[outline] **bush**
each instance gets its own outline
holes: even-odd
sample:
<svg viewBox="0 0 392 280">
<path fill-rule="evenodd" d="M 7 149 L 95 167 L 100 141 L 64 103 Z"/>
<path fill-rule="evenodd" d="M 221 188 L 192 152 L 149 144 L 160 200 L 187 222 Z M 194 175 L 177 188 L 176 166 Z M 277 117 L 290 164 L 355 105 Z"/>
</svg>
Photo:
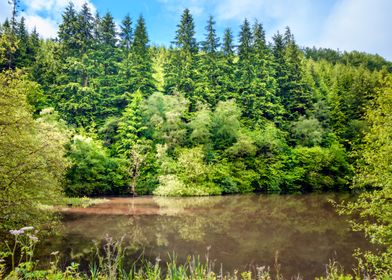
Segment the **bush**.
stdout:
<svg viewBox="0 0 392 280">
<path fill-rule="evenodd" d="M 78 135 L 76 135 L 69 146 L 68 157 L 71 161 L 72 165 L 68 170 L 66 176 L 66 182 L 65 191 L 67 195 L 74 196 L 85 196 L 109 194 L 122 194 L 127 192 L 127 187 L 128 177 L 126 171 L 126 161 L 118 158 L 110 157 L 106 149 L 98 141 Z"/>
</svg>

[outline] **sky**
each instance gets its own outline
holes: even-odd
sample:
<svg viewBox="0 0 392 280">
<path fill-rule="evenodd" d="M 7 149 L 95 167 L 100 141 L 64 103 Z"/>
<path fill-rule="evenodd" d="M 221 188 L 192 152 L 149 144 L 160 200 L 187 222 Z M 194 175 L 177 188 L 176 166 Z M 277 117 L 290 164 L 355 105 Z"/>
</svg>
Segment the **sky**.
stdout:
<svg viewBox="0 0 392 280">
<path fill-rule="evenodd" d="M 135 23 L 138 16 L 142 14 L 145 18 L 151 43 L 158 45 L 169 45 L 175 35 L 176 26 L 179 22 L 183 8 L 189 8 L 194 17 L 196 28 L 196 36 L 199 41 L 203 40 L 207 18 L 211 15 L 215 17 L 218 36 L 223 37 L 224 28 L 231 27 L 236 38 L 240 27 L 245 17 L 252 21 L 257 20 L 262 23 L 267 33 L 268 41 L 277 31 L 284 32 L 284 27 L 289 26 L 295 36 L 297 43 L 301 46 L 309 46 L 324 47 L 348 51 L 355 50 L 381 55 L 392 62 L 392 0 L 147 0 L 143 1 L 131 0 L 71 0 L 79 9 L 86 1 L 95 15 L 97 11 L 102 14 L 110 11 L 119 25 L 125 15 L 129 14 Z M 70 0 L 20 0 L 22 10 L 19 16 L 24 16 L 30 28 L 36 27 L 38 32 L 45 38 L 55 37 L 58 25 L 61 21 L 61 15 Z M 0 0 L 0 22 L 10 15 L 10 7 L 7 0 Z"/>
</svg>

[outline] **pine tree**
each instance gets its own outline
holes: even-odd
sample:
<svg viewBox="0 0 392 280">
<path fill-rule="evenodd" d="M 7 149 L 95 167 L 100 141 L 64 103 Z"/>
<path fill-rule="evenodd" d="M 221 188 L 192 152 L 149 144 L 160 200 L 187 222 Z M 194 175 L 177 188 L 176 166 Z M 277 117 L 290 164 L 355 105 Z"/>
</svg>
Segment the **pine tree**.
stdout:
<svg viewBox="0 0 392 280">
<path fill-rule="evenodd" d="M 120 34 L 120 43 L 121 47 L 128 51 L 127 54 L 131 48 L 133 41 L 133 36 L 132 21 L 129 15 L 127 15 L 122 21 L 120 28 L 121 29 Z"/>
<path fill-rule="evenodd" d="M 117 42 L 117 37 L 116 39 L 117 34 L 114 19 L 110 13 L 106 13 L 99 22 L 99 43 L 112 48 L 116 46 Z"/>
<path fill-rule="evenodd" d="M 135 29 L 134 37 L 132 45 L 132 50 L 129 56 L 130 78 L 130 83 L 131 85 L 130 92 L 135 92 L 139 90 L 147 96 L 151 94 L 155 91 L 155 85 L 154 80 L 152 76 L 153 71 L 152 68 L 152 58 L 150 53 L 148 33 L 147 33 L 145 21 L 143 17 L 144 16 L 140 16 L 137 21 Z"/>
<path fill-rule="evenodd" d="M 188 52 L 192 54 L 196 54 L 198 50 L 197 43 L 195 37 L 195 28 L 194 21 L 189 9 L 185 9 L 182 15 L 180 24 L 177 27 L 176 35 L 174 43 L 175 43 L 176 47 L 180 49 L 185 52 Z"/>
<path fill-rule="evenodd" d="M 185 9 L 182 15 L 180 23 L 177 27 L 176 35 L 174 43 L 176 48 L 172 50 L 171 49 L 169 61 L 165 65 L 165 88 L 166 92 L 173 93 L 177 92 L 181 93 L 190 100 L 190 111 L 194 111 L 196 108 L 196 104 L 200 101 L 200 97 L 195 94 L 195 85 L 197 82 L 196 74 L 197 70 L 197 56 L 198 49 L 195 37 L 195 28 L 192 15 L 188 9 Z"/>
<path fill-rule="evenodd" d="M 86 2 L 82 7 L 81 11 L 78 13 L 77 18 L 77 27 L 75 36 L 76 38 L 79 49 L 79 54 L 82 55 L 88 51 L 91 48 L 94 36 L 93 37 L 94 23 L 94 19 L 88 6 Z"/>
<path fill-rule="evenodd" d="M 239 40 L 238 53 L 240 60 L 249 59 L 250 54 L 252 49 L 252 42 L 253 38 L 249 22 L 246 18 L 241 26 L 241 29 L 239 35 Z"/>
<path fill-rule="evenodd" d="M 12 32 L 15 34 L 17 32 L 18 28 L 18 19 L 17 19 L 20 6 L 20 1 L 18 0 L 9 0 L 9 2 L 8 2 L 11 6 L 12 11 L 11 14 L 11 26 Z"/>
<path fill-rule="evenodd" d="M 16 32 L 16 36 L 19 42 L 18 44 L 19 46 L 16 53 L 15 58 L 15 65 L 20 68 L 24 67 L 29 65 L 31 61 L 30 58 L 32 57 L 28 57 L 29 45 L 29 36 L 25 23 L 25 19 L 23 16 L 18 24 L 18 26 Z"/>
<path fill-rule="evenodd" d="M 292 121 L 298 119 L 298 116 L 305 115 L 312 105 L 309 87 L 305 84 L 302 76 L 301 53 L 289 28 L 287 26 L 284 37 L 278 32 L 273 38 L 274 41 L 273 52 L 275 60 L 275 77 L 278 83 L 278 87 L 277 94 L 281 101 L 286 111 L 284 117 L 285 121 Z"/>
<path fill-rule="evenodd" d="M 232 32 L 230 28 L 226 28 L 224 32 L 224 37 L 222 50 L 224 55 L 227 56 L 233 56 L 234 52 L 233 37 L 233 36 Z"/>
<path fill-rule="evenodd" d="M 202 43 L 203 47 L 203 49 L 206 53 L 215 54 L 217 51 L 220 45 L 219 41 L 219 37 L 217 37 L 215 27 L 215 22 L 212 16 L 210 16 L 207 22 L 206 31 L 208 32 L 204 35 L 206 36 L 206 40 Z"/>
<path fill-rule="evenodd" d="M 199 53 L 198 66 L 198 70 L 196 76 L 197 82 L 195 88 L 195 94 L 198 98 L 212 107 L 215 107 L 219 99 L 218 96 L 222 92 L 221 85 L 221 70 L 219 60 L 220 58 L 217 52 L 220 44 L 214 27 L 215 23 L 211 15 L 207 21 L 205 39 L 202 44 L 204 52 Z"/>
<path fill-rule="evenodd" d="M 256 21 L 253 26 L 253 48 L 255 52 L 259 54 L 265 52 L 267 48 L 265 34 L 265 32 L 261 23 L 259 23 Z"/>
<path fill-rule="evenodd" d="M 116 147 L 117 153 L 127 158 L 129 157 L 132 148 L 136 143 L 143 135 L 143 131 L 147 128 L 143 126 L 142 109 L 143 93 L 139 90 L 133 94 L 132 101 L 127 107 L 123 113 L 121 120 L 118 125 L 118 142 L 116 143 Z"/>
<path fill-rule="evenodd" d="M 148 51 L 149 45 L 148 47 L 149 40 L 144 19 L 143 16 L 139 16 L 136 26 L 135 30 L 134 39 L 132 45 L 132 49 L 134 53 L 136 53 L 141 56 L 146 56 L 148 55 Z"/>
<path fill-rule="evenodd" d="M 117 46 L 117 33 L 114 19 L 110 13 L 106 13 L 102 18 L 99 18 L 97 29 L 97 41 L 93 50 L 89 51 L 87 55 L 88 58 L 86 62 L 93 67 L 96 66 L 97 69 L 91 71 L 90 75 L 95 89 L 101 98 L 100 106 L 97 108 L 98 124 L 103 124 L 106 118 L 110 116 L 119 116 L 122 108 L 119 105 L 123 93 L 120 86 L 118 84 L 119 79 L 118 75 L 119 71 L 120 52 Z"/>
<path fill-rule="evenodd" d="M 79 50 L 78 48 L 79 46 L 78 41 L 76 37 L 77 29 L 77 13 L 72 2 L 70 2 L 62 15 L 62 22 L 59 26 L 58 38 L 60 42 L 63 46 L 63 56 L 75 56 Z"/>
</svg>

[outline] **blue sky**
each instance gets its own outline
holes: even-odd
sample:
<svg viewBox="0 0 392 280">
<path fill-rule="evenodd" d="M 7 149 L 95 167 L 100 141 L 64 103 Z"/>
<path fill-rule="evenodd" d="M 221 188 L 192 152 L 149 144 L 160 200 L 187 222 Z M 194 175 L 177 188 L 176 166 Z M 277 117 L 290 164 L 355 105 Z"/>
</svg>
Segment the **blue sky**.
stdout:
<svg viewBox="0 0 392 280">
<path fill-rule="evenodd" d="M 145 18 L 152 43 L 169 45 L 172 40 L 183 9 L 188 7 L 194 16 L 198 41 L 203 39 L 205 23 L 209 15 L 213 15 L 216 21 L 218 34 L 222 37 L 223 29 L 230 26 L 237 36 L 239 27 L 245 17 L 252 21 L 256 19 L 263 24 L 267 32 L 268 40 L 278 30 L 284 30 L 284 26 L 290 26 L 300 46 L 308 46 L 328 47 L 343 50 L 357 50 L 380 54 L 392 61 L 392 33 L 390 29 L 392 22 L 390 14 L 392 10 L 392 0 L 147 0 L 143 1 L 129 0 L 72 0 L 78 8 L 86 1 L 93 11 L 97 11 L 101 14 L 110 11 L 119 24 L 128 12 L 135 22 L 137 17 L 142 13 Z M 61 12 L 70 0 L 21 0 L 24 11 L 21 14 L 26 17 L 29 26 L 36 26 L 41 35 L 45 37 L 52 37 L 56 35 L 58 24 L 61 20 Z M 8 0 L 0 0 L 0 19 L 2 22 L 9 13 Z"/>
</svg>

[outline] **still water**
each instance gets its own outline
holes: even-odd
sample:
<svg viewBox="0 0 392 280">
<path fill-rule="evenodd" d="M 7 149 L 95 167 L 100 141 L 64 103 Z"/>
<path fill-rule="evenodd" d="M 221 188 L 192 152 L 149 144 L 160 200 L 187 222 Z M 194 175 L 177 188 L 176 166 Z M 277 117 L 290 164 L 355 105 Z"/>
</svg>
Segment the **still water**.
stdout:
<svg viewBox="0 0 392 280">
<path fill-rule="evenodd" d="M 354 249 L 359 247 L 367 250 L 370 246 L 360 233 L 351 232 L 347 219 L 336 214 L 329 200 L 339 201 L 349 197 L 341 194 L 311 194 L 307 195 L 249 195 L 185 198 L 142 197 L 132 198 L 111 198 L 108 202 L 85 209 L 70 209 L 63 213 L 63 226 L 60 234 L 45 242 L 41 250 L 42 256 L 50 251 L 60 251 L 64 263 L 73 260 L 80 263 L 87 262 L 92 248 L 92 240 L 101 241 L 107 234 L 115 239 L 124 238 L 130 257 L 135 257 L 144 252 L 145 257 L 153 261 L 158 257 L 164 262 L 169 259 L 168 254 L 176 253 L 178 262 L 185 262 L 187 255 L 200 255 L 203 260 L 207 252 L 210 260 L 215 260 L 216 271 L 223 265 L 223 271 L 244 270 L 253 270 L 258 266 L 270 266 L 274 272 L 275 257 L 277 253 L 282 274 L 287 278 L 300 274 L 305 279 L 324 274 L 326 264 L 332 259 L 337 261 L 349 272 L 354 262 L 352 255 Z"/>
</svg>

